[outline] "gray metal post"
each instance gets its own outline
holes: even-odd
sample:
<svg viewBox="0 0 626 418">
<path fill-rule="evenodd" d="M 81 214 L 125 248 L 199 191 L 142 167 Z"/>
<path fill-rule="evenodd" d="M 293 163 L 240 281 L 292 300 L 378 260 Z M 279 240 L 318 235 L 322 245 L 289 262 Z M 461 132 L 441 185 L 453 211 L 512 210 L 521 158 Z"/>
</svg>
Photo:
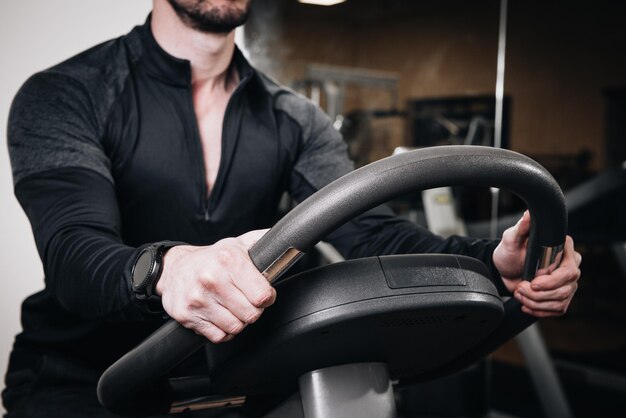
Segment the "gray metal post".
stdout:
<svg viewBox="0 0 626 418">
<path fill-rule="evenodd" d="M 300 394 L 305 418 L 325 418 L 329 417 L 338 418 L 392 418 L 396 417 L 395 401 L 387 367 L 385 363 L 356 363 L 337 366 L 313 371 L 301 376 L 299 380 Z"/>
<path fill-rule="evenodd" d="M 537 324 L 534 324 L 516 337 L 516 340 L 523 354 L 537 394 L 541 402 L 546 417 L 555 418 L 572 418 L 572 413 L 563 391 L 553 363 L 538 328 Z"/>
<path fill-rule="evenodd" d="M 502 148 L 502 134 L 503 112 L 505 65 L 506 45 L 506 34 L 508 6 L 508 0 L 501 0 L 500 5 L 499 30 L 497 60 L 497 74 L 495 94 L 494 140 L 494 148 Z M 492 196 L 491 219 L 491 238 L 495 239 L 497 234 L 499 195 L 499 189 L 495 188 L 490 188 Z"/>
</svg>

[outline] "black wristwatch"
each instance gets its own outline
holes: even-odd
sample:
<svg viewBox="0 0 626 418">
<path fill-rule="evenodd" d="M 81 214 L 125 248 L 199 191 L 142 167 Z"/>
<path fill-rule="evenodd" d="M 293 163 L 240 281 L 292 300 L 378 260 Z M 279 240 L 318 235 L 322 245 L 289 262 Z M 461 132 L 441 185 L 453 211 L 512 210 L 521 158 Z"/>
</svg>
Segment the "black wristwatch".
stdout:
<svg viewBox="0 0 626 418">
<path fill-rule="evenodd" d="M 155 287 L 162 273 L 163 263 L 163 258 L 166 252 L 171 248 L 178 245 L 184 245 L 186 243 L 170 241 L 164 241 L 152 244 L 142 250 L 139 254 L 133 266 L 131 275 L 132 279 L 132 287 L 135 294 L 138 299 L 146 299 L 155 295 Z"/>
</svg>

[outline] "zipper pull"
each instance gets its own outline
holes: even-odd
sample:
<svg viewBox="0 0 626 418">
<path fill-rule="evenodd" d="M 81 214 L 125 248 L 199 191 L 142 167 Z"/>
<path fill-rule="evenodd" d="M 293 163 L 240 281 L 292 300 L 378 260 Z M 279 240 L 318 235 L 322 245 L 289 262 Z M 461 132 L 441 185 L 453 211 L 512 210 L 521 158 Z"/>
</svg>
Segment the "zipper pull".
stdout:
<svg viewBox="0 0 626 418">
<path fill-rule="evenodd" d="M 203 219 L 206 223 L 207 222 L 210 220 L 210 216 L 209 213 L 208 208 L 206 208 L 204 210 L 204 214 Z"/>
</svg>

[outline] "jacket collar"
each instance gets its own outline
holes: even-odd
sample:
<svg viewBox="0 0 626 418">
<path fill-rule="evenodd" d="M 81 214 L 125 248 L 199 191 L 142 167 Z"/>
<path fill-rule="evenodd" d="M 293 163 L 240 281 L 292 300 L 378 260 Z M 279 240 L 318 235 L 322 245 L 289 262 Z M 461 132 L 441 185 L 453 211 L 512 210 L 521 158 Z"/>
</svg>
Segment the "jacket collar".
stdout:
<svg viewBox="0 0 626 418">
<path fill-rule="evenodd" d="M 166 83 L 181 87 L 188 87 L 191 83 L 191 68 L 189 60 L 177 58 L 171 55 L 162 48 L 155 39 L 151 29 L 151 15 L 149 15 L 144 24 L 135 28 L 129 35 L 131 44 L 139 47 L 139 58 L 142 68 L 150 75 Z M 241 81 L 253 76 L 255 72 L 241 52 L 236 46 L 231 65 L 235 65 L 239 74 Z"/>
</svg>

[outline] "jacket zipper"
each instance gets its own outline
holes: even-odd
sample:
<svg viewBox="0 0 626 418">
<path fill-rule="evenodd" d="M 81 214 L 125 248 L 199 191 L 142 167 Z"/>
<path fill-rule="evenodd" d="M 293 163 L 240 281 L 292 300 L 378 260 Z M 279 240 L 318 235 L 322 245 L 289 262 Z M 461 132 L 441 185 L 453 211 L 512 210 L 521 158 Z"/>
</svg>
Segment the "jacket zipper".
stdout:
<svg viewBox="0 0 626 418">
<path fill-rule="evenodd" d="M 222 173 L 225 162 L 223 161 L 226 142 L 225 141 L 226 130 L 228 117 L 233 101 L 250 79 L 251 75 L 247 75 L 240 82 L 233 92 L 227 103 L 223 119 L 221 140 L 222 144 L 221 151 L 221 156 L 215 183 L 212 191 L 209 194 L 208 184 L 206 178 L 206 168 L 203 151 L 202 142 L 200 134 L 198 120 L 195 111 L 193 100 L 193 95 L 191 83 L 189 84 L 188 89 L 189 103 L 191 107 L 191 114 L 194 122 L 193 127 L 200 169 L 200 173 L 201 179 L 200 183 L 202 208 L 201 209 L 201 217 L 204 222 L 209 222 L 212 214 L 214 199 L 212 199 L 213 193 L 222 179 L 223 175 Z"/>
</svg>

